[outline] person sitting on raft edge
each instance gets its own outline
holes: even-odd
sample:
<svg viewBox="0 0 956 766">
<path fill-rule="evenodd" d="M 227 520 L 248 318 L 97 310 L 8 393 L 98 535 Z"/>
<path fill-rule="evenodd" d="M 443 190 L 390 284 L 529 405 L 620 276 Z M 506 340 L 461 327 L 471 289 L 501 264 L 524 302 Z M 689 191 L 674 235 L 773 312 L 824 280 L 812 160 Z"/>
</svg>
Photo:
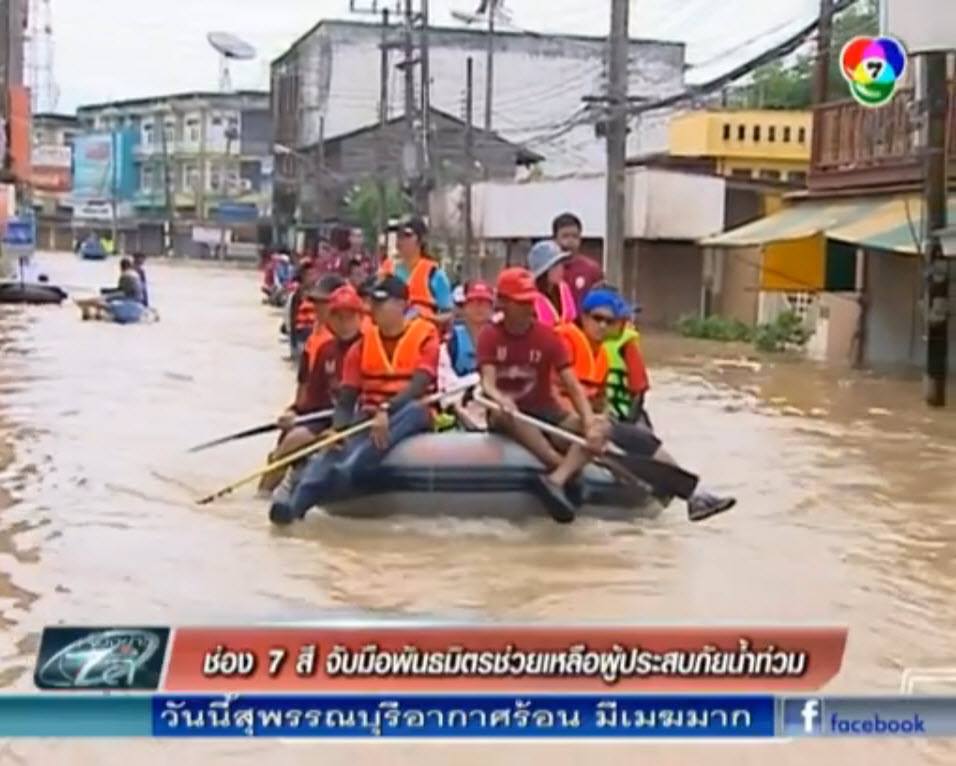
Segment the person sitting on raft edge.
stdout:
<svg viewBox="0 0 956 766">
<path fill-rule="evenodd" d="M 309 509 L 324 502 L 348 496 L 354 484 L 372 481 L 387 452 L 402 440 L 432 429 L 434 411 L 419 400 L 432 392 L 436 384 L 440 339 L 434 323 L 417 317 L 408 318 L 409 288 L 396 276 L 386 276 L 378 282 L 370 293 L 373 324 L 367 328 L 345 356 L 341 383 L 332 426 L 337 432 L 371 416 L 372 426 L 369 432 L 357 436 L 341 450 L 329 450 L 310 459 L 291 495 L 275 492 L 270 509 L 270 520 L 277 524 L 287 524 L 304 516 Z"/>
<path fill-rule="evenodd" d="M 612 327 L 627 308 L 619 294 L 609 289 L 593 289 L 582 299 L 582 311 L 578 323 L 562 325 L 557 332 L 565 343 L 575 376 L 584 388 L 593 411 L 603 416 L 607 409 L 607 384 L 611 367 L 605 342 Z M 629 454 L 651 458 L 659 462 L 678 466 L 677 461 L 663 449 L 660 439 L 649 429 L 640 424 L 622 422 L 612 418 L 607 424 L 607 432 L 611 440 Z M 689 521 L 697 522 L 731 509 L 736 503 L 735 498 L 719 496 L 701 489 L 699 484 L 690 496 L 682 498 L 687 500 Z M 667 487 L 653 487 L 657 496 L 670 495 Z"/>
<path fill-rule="evenodd" d="M 269 455 L 269 462 L 273 462 L 304 447 L 331 426 L 331 417 L 296 426 L 294 421 L 297 417 L 333 408 L 340 388 L 343 362 L 347 352 L 360 336 L 365 307 L 361 298 L 352 286 L 344 285 L 332 292 L 326 304 L 327 314 L 323 328 L 316 336 L 318 340 L 300 359 L 298 384 L 295 401 L 279 418 L 281 434 L 277 448 Z M 285 476 L 293 483 L 285 489 L 289 494 L 294 484 L 296 471 L 279 471 L 262 477 L 259 488 L 262 492 L 275 490 Z"/>
</svg>

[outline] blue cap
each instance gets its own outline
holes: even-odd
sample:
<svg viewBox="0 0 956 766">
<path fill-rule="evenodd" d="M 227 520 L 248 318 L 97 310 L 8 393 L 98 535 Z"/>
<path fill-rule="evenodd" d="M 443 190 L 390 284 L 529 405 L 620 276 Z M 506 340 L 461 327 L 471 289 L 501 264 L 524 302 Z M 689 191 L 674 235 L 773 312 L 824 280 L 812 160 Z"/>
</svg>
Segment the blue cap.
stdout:
<svg viewBox="0 0 956 766">
<path fill-rule="evenodd" d="M 610 309 L 615 316 L 619 316 L 620 307 L 623 302 L 617 293 L 607 289 L 600 288 L 594 289 L 587 293 L 582 302 L 581 308 L 584 313 L 589 313 L 600 308 Z"/>
</svg>

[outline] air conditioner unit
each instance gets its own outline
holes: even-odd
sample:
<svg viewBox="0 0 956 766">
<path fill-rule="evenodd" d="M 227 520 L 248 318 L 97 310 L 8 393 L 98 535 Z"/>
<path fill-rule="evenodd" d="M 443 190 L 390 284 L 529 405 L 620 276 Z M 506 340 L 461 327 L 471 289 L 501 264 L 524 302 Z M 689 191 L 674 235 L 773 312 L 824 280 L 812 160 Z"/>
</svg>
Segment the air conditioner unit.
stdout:
<svg viewBox="0 0 956 766">
<path fill-rule="evenodd" d="M 240 179 L 239 186 L 242 192 L 251 192 L 253 189 L 253 183 L 251 179 Z"/>
</svg>

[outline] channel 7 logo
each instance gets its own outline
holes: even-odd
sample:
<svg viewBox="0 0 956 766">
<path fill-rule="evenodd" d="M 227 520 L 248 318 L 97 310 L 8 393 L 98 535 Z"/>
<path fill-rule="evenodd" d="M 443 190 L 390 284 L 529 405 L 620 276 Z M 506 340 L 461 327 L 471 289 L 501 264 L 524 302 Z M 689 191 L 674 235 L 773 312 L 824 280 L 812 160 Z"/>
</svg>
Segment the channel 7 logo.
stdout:
<svg viewBox="0 0 956 766">
<path fill-rule="evenodd" d="M 788 699 L 783 701 L 782 735 L 787 736 L 810 736 L 820 734 L 823 717 L 823 705 L 820 698 L 805 698 L 803 699 Z"/>
<path fill-rule="evenodd" d="M 34 678 L 36 686 L 41 689 L 130 690 L 157 690 L 160 681 L 169 635 L 169 628 L 79 628 L 59 627 L 47 627 L 42 635 Z"/>
</svg>

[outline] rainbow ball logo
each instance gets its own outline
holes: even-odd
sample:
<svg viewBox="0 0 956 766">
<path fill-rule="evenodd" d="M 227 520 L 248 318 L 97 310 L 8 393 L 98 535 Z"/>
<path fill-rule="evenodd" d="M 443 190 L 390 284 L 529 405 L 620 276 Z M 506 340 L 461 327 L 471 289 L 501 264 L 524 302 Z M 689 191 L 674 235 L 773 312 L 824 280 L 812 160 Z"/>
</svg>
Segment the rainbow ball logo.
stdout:
<svg viewBox="0 0 956 766">
<path fill-rule="evenodd" d="M 870 107 L 877 107 L 888 103 L 893 97 L 897 84 L 903 76 L 906 65 L 906 53 L 902 45 L 895 39 L 888 37 L 871 38 L 867 37 L 857 37 L 852 39 L 843 47 L 840 60 L 842 73 L 848 84 L 851 94 L 858 103 Z"/>
</svg>

